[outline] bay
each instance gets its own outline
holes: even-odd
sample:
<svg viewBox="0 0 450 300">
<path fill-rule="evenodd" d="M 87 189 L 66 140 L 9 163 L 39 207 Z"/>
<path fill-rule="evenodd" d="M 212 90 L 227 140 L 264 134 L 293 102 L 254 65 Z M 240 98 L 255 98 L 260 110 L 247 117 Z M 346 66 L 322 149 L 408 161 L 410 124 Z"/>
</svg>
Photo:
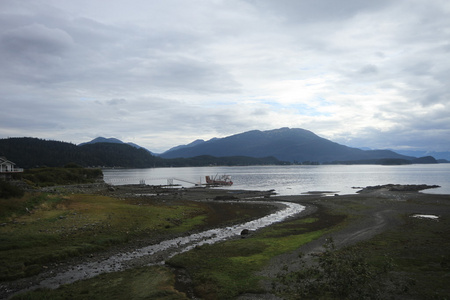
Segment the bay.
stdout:
<svg viewBox="0 0 450 300">
<path fill-rule="evenodd" d="M 333 194 L 354 194 L 362 187 L 387 184 L 419 184 L 440 185 L 440 188 L 424 190 L 423 193 L 450 194 L 450 164 L 440 164 L 418 165 L 387 166 L 375 165 L 334 165 L 300 166 L 296 165 L 288 166 L 238 166 L 228 167 L 222 166 L 200 167 L 165 168 L 129 169 L 107 169 L 103 170 L 105 182 L 115 185 L 145 183 L 151 185 L 165 185 L 169 183 L 178 184 L 184 187 L 192 187 L 196 183 L 205 183 L 205 176 L 213 176 L 226 174 L 231 176 L 234 183 L 231 187 L 225 187 L 231 189 L 264 190 L 274 189 L 278 195 L 296 195 L 313 191 L 327 191 Z"/>
</svg>

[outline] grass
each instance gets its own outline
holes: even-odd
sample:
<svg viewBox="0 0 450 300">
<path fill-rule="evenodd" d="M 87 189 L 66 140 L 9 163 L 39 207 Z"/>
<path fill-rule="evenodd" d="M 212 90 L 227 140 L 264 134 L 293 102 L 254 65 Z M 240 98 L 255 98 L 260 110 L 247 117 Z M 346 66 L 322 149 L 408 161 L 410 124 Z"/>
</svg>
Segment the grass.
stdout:
<svg viewBox="0 0 450 300">
<path fill-rule="evenodd" d="M 345 215 L 330 215 L 324 212 L 319 212 L 309 218 L 281 223 L 264 229 L 250 238 L 231 241 L 217 244 L 198 247 L 192 251 L 175 256 L 166 262 L 171 266 L 185 268 L 193 279 L 194 290 L 197 295 L 204 299 L 231 299 L 244 292 L 261 292 L 258 284 L 261 279 L 256 273 L 274 257 L 283 253 L 290 252 L 330 231 L 332 227 L 344 221 Z"/>
<path fill-rule="evenodd" d="M 175 281 L 175 277 L 169 269 L 158 266 L 156 267 L 144 267 L 113 273 L 103 274 L 91 279 L 76 282 L 69 285 L 64 285 L 55 290 L 43 289 L 15 296 L 13 299 L 18 300 L 34 300 L 53 299 L 57 300 L 70 299 L 103 300 L 118 299 L 158 299 L 169 300 L 188 299 L 184 294 L 177 291 L 173 288 Z"/>
<path fill-rule="evenodd" d="M 413 218 L 408 215 L 404 215 L 404 225 L 397 229 L 388 231 L 381 234 L 368 241 L 360 243 L 353 247 L 358 251 L 365 253 L 366 256 L 373 265 L 377 265 L 387 257 L 391 258 L 394 266 L 393 271 L 398 278 L 409 284 L 407 292 L 411 298 L 418 299 L 450 299 L 450 287 L 448 283 L 450 279 L 450 218 L 447 216 L 443 216 L 438 220 Z"/>
<path fill-rule="evenodd" d="M 249 238 L 230 241 L 217 244 L 200 246 L 191 251 L 173 257 L 168 262 L 172 267 L 184 267 L 192 277 L 195 293 L 204 299 L 231 299 L 243 292 L 261 292 L 258 284 L 261 278 L 255 274 L 274 256 L 295 250 L 300 246 L 330 231 L 333 226 L 341 223 L 345 220 L 345 216 L 331 215 L 321 211 L 308 218 L 295 220 L 278 224 L 264 229 Z M 185 295 L 174 291 L 174 282 L 172 272 L 169 268 L 159 267 L 146 267 L 102 275 L 86 280 L 63 286 L 55 290 L 42 290 L 30 292 L 16 297 L 13 299 L 64 299 L 69 297 L 73 299 L 121 299 L 125 298 L 136 299 L 185 299 Z M 191 219 L 195 225 L 198 221 L 198 216 Z M 95 210 L 94 206 L 89 210 Z"/>
<path fill-rule="evenodd" d="M 168 262 L 171 266 L 185 268 L 193 280 L 193 287 L 197 295 L 204 299 L 232 299 L 244 292 L 260 293 L 259 283 L 262 278 L 256 274 L 275 256 L 291 251 L 306 243 L 343 226 L 352 219 L 362 217 L 357 212 L 365 208 L 362 204 L 343 203 L 342 207 L 349 205 L 351 215 L 344 215 L 345 209 L 335 209 L 340 215 L 321 209 L 307 218 L 280 223 L 261 230 L 247 238 L 198 247 L 191 251 L 173 257 Z M 402 297 L 410 299 L 448 299 L 450 294 L 448 282 L 450 271 L 450 217 L 443 213 L 438 221 L 433 220 L 412 218 L 408 215 L 403 216 L 405 224 L 383 233 L 369 240 L 339 251 L 352 251 L 363 254 L 370 266 L 383 266 L 387 259 L 393 264 L 389 274 L 404 286 Z M 153 210 L 152 223 L 142 215 L 139 224 L 135 224 L 118 212 L 125 211 L 127 216 L 139 215 L 126 201 L 104 198 L 97 196 L 85 196 L 76 195 L 59 198 L 47 195 L 38 201 L 40 208 L 32 215 L 16 214 L 16 224 L 0 227 L 0 232 L 10 226 L 20 227 L 26 218 L 35 217 L 39 209 L 50 231 L 39 232 L 43 235 L 38 238 L 31 231 L 26 237 L 27 243 L 37 248 L 60 241 L 60 235 L 54 235 L 52 231 L 62 227 L 50 225 L 66 222 L 78 215 L 87 217 L 91 216 L 86 228 L 94 227 L 90 234 L 100 234 L 103 229 L 100 224 L 108 224 L 120 231 L 119 225 L 126 226 L 118 237 L 138 236 L 143 232 L 165 233 L 183 230 L 204 222 L 205 218 L 201 208 L 195 206 L 181 207 L 148 206 Z M 185 299 L 184 295 L 173 290 L 174 282 L 170 268 L 158 267 L 145 267 L 117 273 L 101 275 L 87 280 L 64 286 L 54 291 L 46 290 L 29 293 L 16 299 L 119 299 L 124 298 L 137 299 L 141 297 L 149 299 Z M 102 243 L 108 244 L 116 236 L 113 231 L 108 233 Z M 26 242 L 19 236 L 11 244 Z M 85 244 L 72 246 L 97 246 L 85 240 Z M 64 251 L 69 251 L 70 247 L 66 247 Z M 58 213 L 51 212 L 58 209 Z"/>
<path fill-rule="evenodd" d="M 99 169 L 93 169 L 77 167 L 72 167 L 68 166 L 63 168 L 51 167 L 28 169 L 21 173 L 14 174 L 14 178 L 22 180 L 33 186 L 43 187 L 47 186 L 64 185 L 72 184 L 91 183 L 103 177 L 102 171 Z"/>
<path fill-rule="evenodd" d="M 21 199 L 0 200 L 0 265 L 0 280 L 10 280 L 39 273 L 46 264 L 57 262 L 72 257 L 105 249 L 113 245 L 123 243 L 141 237 L 161 237 L 168 234 L 184 232 L 202 224 L 206 217 L 204 211 L 200 205 L 191 202 L 178 205 L 158 205 L 154 204 L 136 205 L 126 201 L 99 195 L 52 195 L 39 193 L 33 195 L 27 194 Z"/>
</svg>

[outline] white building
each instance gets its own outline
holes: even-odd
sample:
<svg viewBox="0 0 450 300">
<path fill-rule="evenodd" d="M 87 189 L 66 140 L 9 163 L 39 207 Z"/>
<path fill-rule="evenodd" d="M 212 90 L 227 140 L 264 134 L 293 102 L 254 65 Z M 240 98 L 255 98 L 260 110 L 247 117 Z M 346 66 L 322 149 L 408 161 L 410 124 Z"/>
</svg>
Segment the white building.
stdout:
<svg viewBox="0 0 450 300">
<path fill-rule="evenodd" d="M 16 168 L 15 163 L 12 162 L 8 160 L 4 157 L 0 157 L 0 174 L 8 174 L 12 173 L 23 172 L 23 169 L 19 168 Z"/>
</svg>

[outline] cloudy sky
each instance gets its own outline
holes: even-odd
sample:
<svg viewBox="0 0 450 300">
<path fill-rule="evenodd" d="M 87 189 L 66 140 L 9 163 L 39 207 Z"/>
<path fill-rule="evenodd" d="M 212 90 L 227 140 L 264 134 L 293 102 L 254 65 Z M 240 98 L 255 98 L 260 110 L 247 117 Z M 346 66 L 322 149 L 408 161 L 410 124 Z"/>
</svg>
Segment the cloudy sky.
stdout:
<svg viewBox="0 0 450 300">
<path fill-rule="evenodd" d="M 0 138 L 27 136 L 78 143 L 85 142 L 99 136 L 118 138 L 126 142 L 134 142 L 154 152 L 161 152 L 179 144 L 186 144 L 198 138 L 207 139 L 226 136 L 254 129 L 265 130 L 287 127 L 308 129 L 321 136 L 349 146 L 400 149 L 450 151 L 450 0 L 381 0 L 373 1 L 351 0 L 161 0 L 0 0 Z"/>
</svg>

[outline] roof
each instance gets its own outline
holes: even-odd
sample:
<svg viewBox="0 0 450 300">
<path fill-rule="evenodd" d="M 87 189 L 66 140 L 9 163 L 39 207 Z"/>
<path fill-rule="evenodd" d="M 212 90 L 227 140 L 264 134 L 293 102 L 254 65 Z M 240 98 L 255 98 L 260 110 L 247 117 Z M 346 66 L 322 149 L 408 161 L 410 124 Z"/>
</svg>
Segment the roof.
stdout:
<svg viewBox="0 0 450 300">
<path fill-rule="evenodd" d="M 0 164 L 10 164 L 14 165 L 16 164 L 6 159 L 6 157 L 0 157 Z"/>
</svg>

